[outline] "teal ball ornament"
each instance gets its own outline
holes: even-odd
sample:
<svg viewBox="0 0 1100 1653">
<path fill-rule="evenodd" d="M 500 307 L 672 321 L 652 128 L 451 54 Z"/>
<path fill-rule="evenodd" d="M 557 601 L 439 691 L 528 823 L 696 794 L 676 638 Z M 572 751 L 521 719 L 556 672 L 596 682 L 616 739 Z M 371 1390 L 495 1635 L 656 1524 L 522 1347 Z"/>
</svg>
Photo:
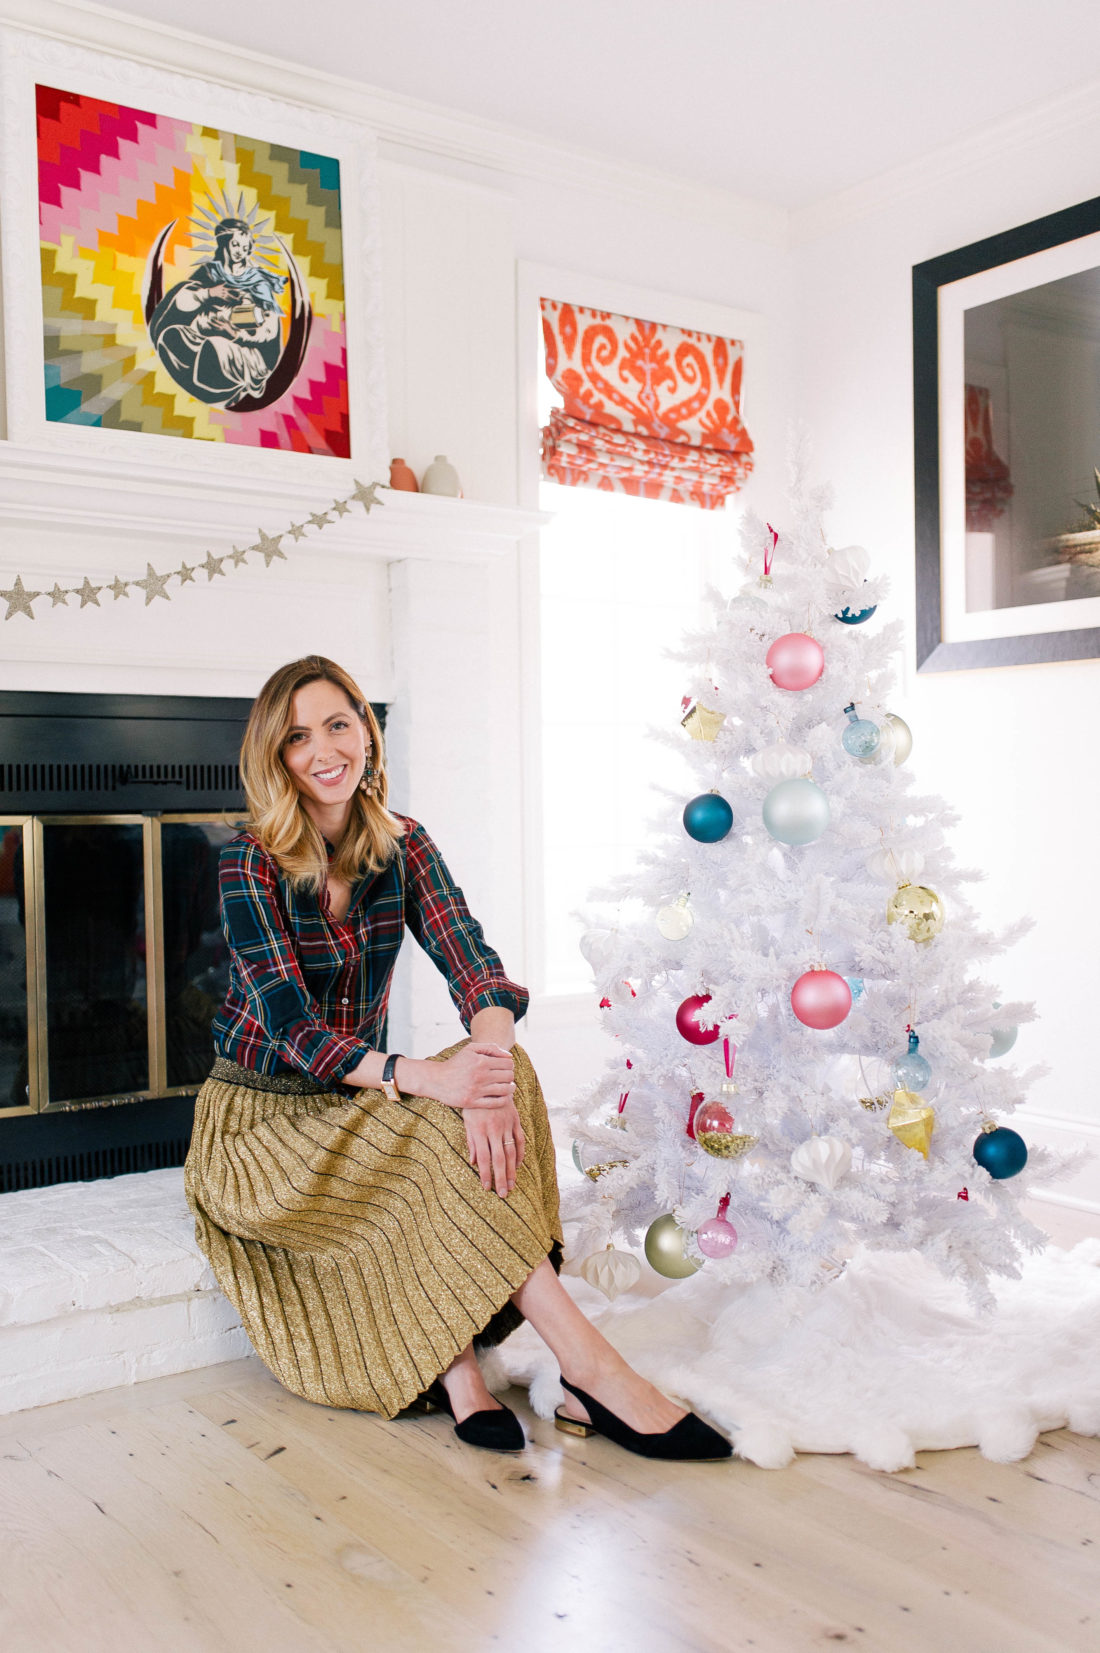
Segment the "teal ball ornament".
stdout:
<svg viewBox="0 0 1100 1653">
<path fill-rule="evenodd" d="M 644 1244 L 646 1258 L 652 1268 L 664 1277 L 671 1280 L 687 1278 L 702 1268 L 702 1262 L 687 1255 L 684 1248 L 689 1234 L 676 1220 L 672 1213 L 666 1213 L 655 1220 L 647 1231 Z"/>
<path fill-rule="evenodd" d="M 1015 1131 L 1006 1127 L 985 1128 L 974 1143 L 973 1152 L 976 1162 L 996 1180 L 1004 1180 L 1016 1175 L 1025 1167 L 1028 1157 L 1027 1147 L 1022 1137 Z"/>
<path fill-rule="evenodd" d="M 851 992 L 852 996 L 853 1004 L 857 1003 L 865 994 L 865 983 L 862 977 L 854 976 L 844 977 Z"/>
<path fill-rule="evenodd" d="M 769 834 L 779 842 L 789 845 L 803 845 L 813 842 L 822 836 L 830 823 L 830 808 L 827 796 L 815 782 L 807 778 L 795 778 L 780 781 L 768 791 L 762 806 L 763 820 Z"/>
<path fill-rule="evenodd" d="M 727 800 L 715 791 L 699 795 L 688 802 L 683 811 L 683 825 L 689 836 L 698 842 L 707 843 L 717 842 L 726 837 L 733 826 L 733 811 Z"/>
<path fill-rule="evenodd" d="M 877 605 L 872 605 L 863 609 L 854 611 L 846 605 L 834 618 L 847 625 L 859 625 L 870 619 L 876 613 Z"/>
<path fill-rule="evenodd" d="M 918 1093 L 924 1090 L 930 1081 L 932 1074 L 931 1064 L 919 1053 L 919 1037 L 911 1031 L 908 1037 L 908 1050 L 893 1064 L 894 1090 L 904 1090 Z"/>
</svg>

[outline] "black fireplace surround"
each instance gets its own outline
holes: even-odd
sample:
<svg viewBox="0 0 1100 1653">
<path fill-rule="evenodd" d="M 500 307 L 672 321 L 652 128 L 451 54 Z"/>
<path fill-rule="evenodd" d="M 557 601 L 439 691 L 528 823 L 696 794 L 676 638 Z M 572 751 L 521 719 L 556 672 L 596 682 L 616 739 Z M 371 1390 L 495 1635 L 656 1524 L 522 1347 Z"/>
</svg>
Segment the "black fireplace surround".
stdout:
<svg viewBox="0 0 1100 1653">
<path fill-rule="evenodd" d="M 239 828 L 244 804 L 237 761 L 249 700 L 217 698 L 0 692 L 0 1192 L 182 1164 L 191 1134 L 194 1095 L 213 1062 L 209 1023 L 226 989 L 228 961 L 217 912 L 217 853 Z"/>
</svg>

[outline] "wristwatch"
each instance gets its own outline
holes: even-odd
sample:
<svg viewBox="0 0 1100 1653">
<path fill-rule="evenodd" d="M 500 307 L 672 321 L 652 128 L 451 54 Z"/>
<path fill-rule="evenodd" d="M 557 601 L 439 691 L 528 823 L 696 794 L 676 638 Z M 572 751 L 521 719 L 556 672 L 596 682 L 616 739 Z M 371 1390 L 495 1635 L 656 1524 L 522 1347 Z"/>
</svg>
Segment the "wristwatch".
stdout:
<svg viewBox="0 0 1100 1653">
<path fill-rule="evenodd" d="M 401 1100 L 401 1094 L 395 1082 L 394 1075 L 397 1061 L 401 1059 L 400 1054 L 391 1054 L 387 1056 L 383 1070 L 380 1087 L 387 1099 L 392 1102 L 397 1102 Z"/>
</svg>

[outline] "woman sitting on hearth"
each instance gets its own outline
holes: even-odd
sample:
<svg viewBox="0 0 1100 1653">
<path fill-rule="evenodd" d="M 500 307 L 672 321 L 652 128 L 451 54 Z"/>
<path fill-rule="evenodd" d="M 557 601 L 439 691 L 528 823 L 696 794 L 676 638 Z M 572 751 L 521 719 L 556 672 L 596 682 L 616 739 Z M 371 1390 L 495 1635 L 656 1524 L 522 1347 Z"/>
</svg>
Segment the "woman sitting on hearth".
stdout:
<svg viewBox="0 0 1100 1653">
<path fill-rule="evenodd" d="M 558 1280 L 562 1241 L 551 1134 L 537 1077 L 513 1033 L 528 995 L 508 978 L 423 826 L 388 809 L 380 730 L 349 674 L 319 656 L 277 670 L 252 707 L 241 755 L 250 827 L 221 852 L 221 918 L 231 952 L 230 992 L 213 1025 L 217 1061 L 199 1095 L 185 1181 L 200 1244 L 261 1358 L 288 1389 L 319 1403 L 393 1415 L 426 1396 L 451 1413 L 462 1440 L 503 1451 L 526 1444 L 520 1422 L 487 1391 L 474 1350 L 499 1342 L 526 1317 L 557 1356 L 568 1397 L 558 1422 L 577 1433 L 597 1429 L 631 1450 L 669 1459 L 729 1457 L 726 1439 L 642 1380 L 584 1317 Z M 445 975 L 469 1038 L 426 1060 L 382 1049 L 391 976 L 406 925 Z"/>
</svg>

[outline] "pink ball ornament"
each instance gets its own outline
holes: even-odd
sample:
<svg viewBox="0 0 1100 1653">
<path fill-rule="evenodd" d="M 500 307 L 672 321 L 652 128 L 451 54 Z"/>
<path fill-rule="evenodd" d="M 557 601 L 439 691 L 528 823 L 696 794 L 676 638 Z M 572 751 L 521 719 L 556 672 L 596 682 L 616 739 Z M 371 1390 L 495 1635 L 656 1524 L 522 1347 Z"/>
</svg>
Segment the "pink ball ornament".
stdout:
<svg viewBox="0 0 1100 1653">
<path fill-rule="evenodd" d="M 767 652 L 766 660 L 773 682 L 783 690 L 798 691 L 812 687 L 822 675 L 825 661 L 824 650 L 815 639 L 803 633 L 789 633 L 775 640 Z"/>
<path fill-rule="evenodd" d="M 719 1030 L 718 1026 L 705 1029 L 700 1027 L 698 1019 L 701 1011 L 711 1003 L 710 994 L 691 995 L 682 1002 L 676 1011 L 676 1025 L 682 1037 L 689 1042 L 696 1045 L 705 1045 L 715 1042 L 719 1037 Z"/>
<path fill-rule="evenodd" d="M 730 1203 L 730 1194 L 720 1199 L 717 1215 L 701 1224 L 695 1236 L 700 1251 L 706 1258 L 719 1259 L 729 1256 L 736 1247 L 738 1239 L 737 1231 L 727 1219 L 727 1213 Z"/>
<path fill-rule="evenodd" d="M 838 1026 L 849 1014 L 852 1004 L 852 992 L 844 977 L 830 970 L 812 970 L 802 975 L 793 986 L 791 993 L 791 1003 L 795 1016 L 806 1026 L 820 1030 L 826 1030 Z"/>
</svg>

